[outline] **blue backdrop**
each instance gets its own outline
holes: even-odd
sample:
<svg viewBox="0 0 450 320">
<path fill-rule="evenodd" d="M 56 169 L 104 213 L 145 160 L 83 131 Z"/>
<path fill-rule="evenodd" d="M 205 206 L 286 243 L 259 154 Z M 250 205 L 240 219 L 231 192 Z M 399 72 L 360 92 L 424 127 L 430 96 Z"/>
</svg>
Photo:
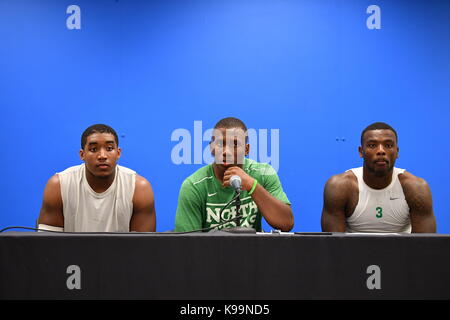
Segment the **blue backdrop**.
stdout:
<svg viewBox="0 0 450 320">
<path fill-rule="evenodd" d="M 314 0 L 242 0 L 68 1 L 0 0 L 0 132 L 2 140 L 0 167 L 2 171 L 0 211 L 0 227 L 14 225 L 33 226 L 40 210 L 44 186 L 50 176 L 80 162 L 78 154 L 81 132 L 93 123 L 107 123 L 118 131 L 123 152 L 120 164 L 132 168 L 151 182 L 155 192 L 157 216 L 157 232 L 173 229 L 179 188 L 183 180 L 209 160 L 202 153 L 207 144 L 208 130 L 220 119 L 227 116 L 240 117 L 254 132 L 251 146 L 255 160 L 270 161 L 276 167 L 295 214 L 295 231 L 320 231 L 323 185 L 330 176 L 362 164 L 357 151 L 361 130 L 374 121 L 389 122 L 399 133 L 400 156 L 397 165 L 427 180 L 432 190 L 439 233 L 450 233 L 449 205 L 450 157 L 450 1 Z M 377 5 L 379 10 L 371 10 L 369 5 Z M 185 148 L 177 155 L 179 146 Z"/>
</svg>

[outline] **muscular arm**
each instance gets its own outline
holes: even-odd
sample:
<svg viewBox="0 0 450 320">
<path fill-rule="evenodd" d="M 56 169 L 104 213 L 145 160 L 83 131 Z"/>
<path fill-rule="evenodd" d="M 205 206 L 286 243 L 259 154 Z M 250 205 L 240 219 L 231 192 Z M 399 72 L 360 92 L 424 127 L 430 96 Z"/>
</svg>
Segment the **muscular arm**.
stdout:
<svg viewBox="0 0 450 320">
<path fill-rule="evenodd" d="M 294 223 L 294 219 L 291 206 L 278 199 L 258 183 L 254 191 L 251 196 L 253 200 L 261 212 L 262 216 L 264 217 L 268 224 L 275 228 L 285 232 L 290 231 L 293 227 Z M 250 191 L 255 180 L 240 168 L 236 166 L 237 167 L 232 167 L 226 170 L 224 174 L 223 185 L 228 187 L 231 175 L 239 175 L 242 180 L 242 189 L 245 190 Z"/>
<path fill-rule="evenodd" d="M 294 220 L 292 211 L 291 206 L 281 201 L 273 196 L 263 187 L 259 184 L 258 184 L 252 195 L 252 197 L 256 205 L 260 208 L 261 212 L 268 224 L 275 228 L 285 232 L 289 231 L 293 228 Z"/>
<path fill-rule="evenodd" d="M 350 189 L 349 180 L 344 174 L 334 176 L 329 179 L 326 183 L 324 190 L 323 210 L 322 211 L 321 221 L 322 231 L 327 232 L 345 232 L 346 228 L 346 209 L 349 197 L 348 197 Z"/>
<path fill-rule="evenodd" d="M 38 224 L 44 224 L 57 227 L 64 227 L 63 205 L 62 200 L 61 194 L 59 177 L 57 175 L 53 175 L 48 181 L 44 191 L 43 201 L 38 220 Z"/>
<path fill-rule="evenodd" d="M 135 191 L 133 198 L 133 212 L 130 223 L 130 231 L 145 232 L 154 232 L 156 229 L 156 214 L 154 204 L 154 194 L 151 186 L 149 182 L 144 178 L 138 175 L 137 174 L 136 179 Z"/>
<path fill-rule="evenodd" d="M 410 209 L 410 216 L 412 228 L 412 233 L 436 233 L 436 223 L 432 205 L 432 197 L 430 189 L 426 181 L 406 172 L 400 180 L 402 185 L 406 200 Z"/>
</svg>

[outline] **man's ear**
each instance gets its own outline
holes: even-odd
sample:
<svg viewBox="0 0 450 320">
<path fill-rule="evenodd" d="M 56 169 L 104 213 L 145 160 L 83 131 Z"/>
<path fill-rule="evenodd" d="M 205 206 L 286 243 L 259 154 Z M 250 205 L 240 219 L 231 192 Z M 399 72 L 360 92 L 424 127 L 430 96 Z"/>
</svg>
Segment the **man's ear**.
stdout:
<svg viewBox="0 0 450 320">
<path fill-rule="evenodd" d="M 245 146 L 245 156 L 248 156 L 250 151 L 250 144 L 247 143 Z"/>
<path fill-rule="evenodd" d="M 397 155 L 396 159 L 400 158 L 399 157 L 399 147 L 397 147 Z"/>
<path fill-rule="evenodd" d="M 361 159 L 362 158 L 364 157 L 363 149 L 360 145 L 360 147 L 358 147 L 358 151 Z"/>
<path fill-rule="evenodd" d="M 122 151 L 120 147 L 117 147 L 117 153 L 118 155 L 117 160 L 120 159 L 121 154 L 121 150 Z"/>
<path fill-rule="evenodd" d="M 85 161 L 85 153 L 83 149 L 80 149 L 79 153 L 80 157 L 81 160 L 84 161 Z"/>
</svg>

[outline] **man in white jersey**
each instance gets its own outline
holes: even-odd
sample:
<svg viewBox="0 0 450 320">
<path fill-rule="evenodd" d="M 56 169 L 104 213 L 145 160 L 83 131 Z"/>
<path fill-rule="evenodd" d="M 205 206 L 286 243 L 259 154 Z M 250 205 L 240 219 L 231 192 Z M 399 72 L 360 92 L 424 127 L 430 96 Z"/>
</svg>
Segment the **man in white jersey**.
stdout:
<svg viewBox="0 0 450 320">
<path fill-rule="evenodd" d="M 394 167 L 399 151 L 397 144 L 398 139 L 396 131 L 386 123 L 378 122 L 370 125 L 362 132 L 359 150 L 360 157 L 364 159 L 363 167 L 352 169 L 332 177 L 326 183 L 324 193 L 324 201 L 321 222 L 323 232 L 347 232 L 388 233 L 410 232 L 417 233 L 436 233 L 436 224 L 432 206 L 432 198 L 430 188 L 425 180 L 415 176 L 405 170 Z"/>
<path fill-rule="evenodd" d="M 80 159 L 85 162 L 80 165 L 71 167 L 51 177 L 45 187 L 42 207 L 38 221 L 39 229 L 72 232 L 124 232 L 133 231 L 146 232 L 155 231 L 156 221 L 153 190 L 149 182 L 134 171 L 117 164 L 121 154 L 121 150 L 118 146 L 118 136 L 114 129 L 106 125 L 96 124 L 86 129 L 82 135 L 81 142 Z"/>
</svg>

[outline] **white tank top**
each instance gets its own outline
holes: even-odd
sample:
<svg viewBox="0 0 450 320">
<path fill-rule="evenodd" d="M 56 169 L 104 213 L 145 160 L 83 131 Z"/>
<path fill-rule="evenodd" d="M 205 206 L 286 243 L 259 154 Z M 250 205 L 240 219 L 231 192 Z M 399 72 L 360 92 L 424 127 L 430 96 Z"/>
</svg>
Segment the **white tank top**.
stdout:
<svg viewBox="0 0 450 320">
<path fill-rule="evenodd" d="M 116 165 L 116 172 L 114 180 L 110 187 L 105 191 L 101 193 L 95 192 L 90 186 L 87 181 L 85 171 L 85 163 L 80 165 L 71 167 L 57 174 L 59 176 L 63 206 L 64 224 L 64 231 L 69 232 L 128 232 L 133 208 L 132 200 L 134 195 L 136 172 L 125 167 Z"/>
<path fill-rule="evenodd" d="M 389 233 L 411 233 L 411 227 L 409 210 L 398 175 L 404 172 L 404 169 L 394 168 L 393 171 L 392 181 L 389 186 L 383 189 L 373 189 L 366 185 L 363 179 L 363 167 L 347 170 L 353 172 L 358 179 L 359 196 L 358 203 L 352 215 L 346 219 L 346 232 Z"/>
</svg>

